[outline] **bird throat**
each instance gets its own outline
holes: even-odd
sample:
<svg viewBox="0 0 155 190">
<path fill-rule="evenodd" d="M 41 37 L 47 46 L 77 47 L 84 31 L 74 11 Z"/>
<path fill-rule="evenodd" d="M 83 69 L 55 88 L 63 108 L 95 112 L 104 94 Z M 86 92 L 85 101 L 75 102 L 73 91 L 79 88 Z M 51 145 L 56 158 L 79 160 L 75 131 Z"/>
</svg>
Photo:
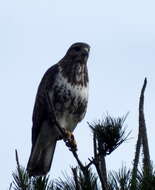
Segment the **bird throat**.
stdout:
<svg viewBox="0 0 155 190">
<path fill-rule="evenodd" d="M 74 85 L 78 85 L 85 86 L 86 88 L 88 81 L 88 74 L 87 67 L 86 63 L 76 62 L 66 62 L 62 61 L 64 62 L 60 64 L 60 70 L 63 76 L 64 77 L 66 78 L 68 82 L 72 84 L 74 87 Z"/>
</svg>

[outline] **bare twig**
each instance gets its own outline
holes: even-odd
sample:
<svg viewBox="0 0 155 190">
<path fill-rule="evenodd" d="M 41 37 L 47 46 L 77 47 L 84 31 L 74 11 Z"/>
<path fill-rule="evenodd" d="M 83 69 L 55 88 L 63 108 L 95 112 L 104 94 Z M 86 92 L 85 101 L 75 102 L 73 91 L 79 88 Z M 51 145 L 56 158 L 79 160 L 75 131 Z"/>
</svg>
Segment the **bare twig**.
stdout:
<svg viewBox="0 0 155 190">
<path fill-rule="evenodd" d="M 93 145 L 94 157 L 90 158 L 92 159 L 88 159 L 89 161 L 89 163 L 85 166 L 87 169 L 93 164 L 96 162 L 97 162 L 99 155 L 97 152 L 97 148 L 96 139 L 96 135 L 97 134 L 93 133 Z M 89 123 L 88 122 L 88 124 L 89 124 Z"/>
</svg>

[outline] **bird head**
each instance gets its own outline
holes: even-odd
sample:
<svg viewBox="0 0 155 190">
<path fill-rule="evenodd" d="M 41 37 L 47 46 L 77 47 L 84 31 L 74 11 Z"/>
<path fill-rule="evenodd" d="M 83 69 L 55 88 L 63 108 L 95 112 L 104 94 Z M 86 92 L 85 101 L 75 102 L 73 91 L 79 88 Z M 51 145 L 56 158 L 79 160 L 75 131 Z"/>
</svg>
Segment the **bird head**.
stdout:
<svg viewBox="0 0 155 190">
<path fill-rule="evenodd" d="M 81 42 L 77 42 L 79 43 L 75 43 L 72 45 L 71 46 L 68 50 L 66 54 L 66 56 L 70 58 L 71 59 L 73 60 L 71 61 L 82 63 L 80 64 L 86 63 L 89 55 L 90 47 L 88 44 Z"/>
</svg>

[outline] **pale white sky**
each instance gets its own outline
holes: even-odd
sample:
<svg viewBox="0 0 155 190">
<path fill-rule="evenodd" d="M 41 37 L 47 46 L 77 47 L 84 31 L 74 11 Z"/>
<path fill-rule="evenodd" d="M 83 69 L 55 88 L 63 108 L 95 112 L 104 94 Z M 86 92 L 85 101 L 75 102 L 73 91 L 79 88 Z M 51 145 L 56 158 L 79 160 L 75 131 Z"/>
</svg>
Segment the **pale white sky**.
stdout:
<svg viewBox="0 0 155 190">
<path fill-rule="evenodd" d="M 9 0 L 4 1 L 0 0 L 0 86 L 1 90 L 0 99 L 1 130 L 0 137 L 0 177 L 1 181 L 0 185 L 0 189 L 8 189 L 11 178 L 12 171 L 16 168 L 14 149 L 18 150 L 20 161 L 23 166 L 26 166 L 30 151 L 31 145 L 31 118 L 36 91 L 41 78 L 45 71 L 52 65 L 59 61 L 64 55 L 71 44 L 75 42 L 81 41 L 89 43 L 91 47 L 90 57 L 88 61 L 88 65 L 90 82 L 89 103 L 87 114 L 85 118 L 78 126 L 75 131 L 75 135 L 78 142 L 79 154 L 82 160 L 86 162 L 88 157 L 91 157 L 91 133 L 87 126 L 86 121 L 90 122 L 102 117 L 107 112 L 113 116 L 121 116 L 125 114 L 129 111 L 130 113 L 126 121 L 126 126 L 128 126 L 128 130 L 132 130 L 131 140 L 120 147 L 113 153 L 107 157 L 107 168 L 115 170 L 121 167 L 122 161 L 130 167 L 134 156 L 138 122 L 138 100 L 144 77 L 148 77 L 148 85 L 146 90 L 145 103 L 145 111 L 151 156 L 151 160 L 155 160 L 154 142 L 155 122 L 154 114 L 155 110 L 154 92 L 155 80 L 155 10 L 154 12 L 155 2 L 152 0 L 132 0 L 128 1 L 120 0 L 112 0 L 108 1 L 102 0 L 80 0 L 76 1 L 68 0 L 64 1 L 56 0 L 28 0 L 24 1 L 18 0 L 13 1 Z M 52 167 L 50 171 L 51 178 L 60 176 L 62 171 L 69 171 L 69 166 L 75 165 L 74 158 L 61 141 L 57 147 Z"/>
</svg>

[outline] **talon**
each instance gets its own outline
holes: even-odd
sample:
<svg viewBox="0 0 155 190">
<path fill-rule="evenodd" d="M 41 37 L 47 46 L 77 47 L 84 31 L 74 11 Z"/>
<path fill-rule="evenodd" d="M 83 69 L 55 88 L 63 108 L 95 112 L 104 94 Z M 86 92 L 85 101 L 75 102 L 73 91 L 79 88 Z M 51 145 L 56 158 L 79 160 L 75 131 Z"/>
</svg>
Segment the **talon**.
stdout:
<svg viewBox="0 0 155 190">
<path fill-rule="evenodd" d="M 64 130 L 65 136 L 64 140 L 66 144 L 66 147 L 67 145 L 70 149 L 71 150 L 77 151 L 75 150 L 77 150 L 77 146 L 73 133 L 65 129 Z"/>
<path fill-rule="evenodd" d="M 62 128 L 64 132 L 64 138 L 67 139 L 70 137 L 70 133 L 72 133 L 64 128 Z"/>
</svg>

